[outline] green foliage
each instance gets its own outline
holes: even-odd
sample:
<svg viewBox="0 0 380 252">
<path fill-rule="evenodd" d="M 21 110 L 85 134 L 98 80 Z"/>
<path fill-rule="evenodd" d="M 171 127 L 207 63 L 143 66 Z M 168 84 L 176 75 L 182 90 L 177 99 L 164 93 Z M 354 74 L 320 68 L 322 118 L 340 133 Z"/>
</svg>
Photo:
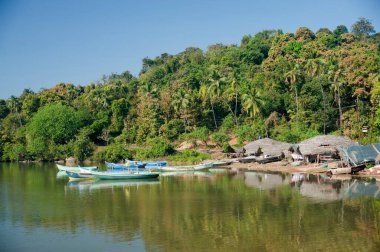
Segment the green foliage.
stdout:
<svg viewBox="0 0 380 252">
<path fill-rule="evenodd" d="M 189 48 L 175 55 L 164 53 L 157 57 L 144 59 L 140 75 L 134 78 L 128 71 L 103 77 L 96 84 L 92 83 L 84 87 L 63 82 L 51 88 L 36 92 L 26 89 L 20 97 L 13 96 L 6 100 L 0 100 L 0 151 L 5 160 L 19 160 L 24 159 L 51 160 L 74 155 L 80 159 L 88 158 L 92 151 L 92 143 L 99 146 L 110 145 L 93 155 L 102 159 L 116 160 L 132 154 L 125 148 L 126 144 L 148 146 L 135 154 L 148 158 L 165 155 L 172 151 L 164 142 L 155 145 L 151 139 L 158 137 L 173 142 L 184 139 L 195 143 L 199 140 L 207 144 L 210 129 L 219 132 L 231 133 L 234 129 L 240 143 L 266 136 L 292 142 L 320 133 L 330 133 L 337 132 L 359 141 L 368 141 L 360 131 L 362 125 L 372 128 L 373 140 L 380 135 L 379 76 L 380 68 L 379 35 L 370 36 L 374 31 L 372 24 L 367 19 L 361 19 L 352 26 L 354 34 L 348 32 L 346 26 L 340 25 L 332 32 L 326 28 L 321 28 L 315 35 L 309 28 L 301 27 L 293 34 L 275 30 L 267 30 L 243 37 L 240 45 L 211 45 L 204 51 L 198 48 Z M 227 140 L 216 133 L 218 145 L 227 148 Z"/>
<path fill-rule="evenodd" d="M 150 139 L 148 140 L 148 144 L 150 147 L 136 149 L 135 153 L 135 158 L 141 160 L 162 157 L 170 155 L 174 153 L 174 149 L 172 145 L 166 140 L 164 138 L 158 137 L 156 138 Z"/>
<path fill-rule="evenodd" d="M 208 127 L 199 127 L 201 128 L 197 128 L 193 131 L 189 133 L 181 135 L 180 139 L 192 142 L 194 144 L 196 144 L 196 141 L 199 140 L 206 144 L 207 146 L 207 141 L 209 137 L 209 130 L 206 128 Z"/>
<path fill-rule="evenodd" d="M 251 141 L 255 139 L 257 133 L 251 126 L 247 125 L 242 125 L 237 128 L 235 132 L 236 136 L 237 136 L 238 144 L 242 144 L 245 141 Z"/>
<path fill-rule="evenodd" d="M 107 146 L 104 149 L 96 151 L 94 154 L 94 159 L 100 162 L 106 161 L 111 162 L 116 162 L 123 161 L 126 159 L 131 159 L 132 155 L 131 151 L 128 150 L 124 144 L 120 143 L 115 143 Z"/>
<path fill-rule="evenodd" d="M 211 155 L 206 153 L 203 153 L 192 150 L 185 150 L 181 152 L 178 152 L 174 155 L 168 157 L 169 162 L 170 161 L 183 162 L 194 163 L 198 163 L 204 160 L 211 159 Z"/>
<path fill-rule="evenodd" d="M 360 38 L 368 37 L 371 34 L 375 33 L 374 27 L 370 21 L 368 19 L 361 17 L 357 22 L 352 25 L 351 29 L 355 36 L 359 37 Z"/>
<path fill-rule="evenodd" d="M 212 141 L 216 143 L 219 146 L 223 146 L 223 144 L 228 143 L 229 139 L 230 140 L 229 136 L 223 133 L 217 132 L 216 132 L 211 135 Z"/>
<path fill-rule="evenodd" d="M 31 142 L 35 139 L 50 140 L 57 144 L 61 144 L 66 143 L 77 133 L 81 125 L 81 119 L 73 108 L 64 105 L 58 104 L 48 106 L 44 107 L 38 111 L 31 121 L 27 126 L 27 134 Z"/>
<path fill-rule="evenodd" d="M 178 119 L 174 119 L 161 126 L 160 130 L 160 134 L 164 137 L 170 140 L 174 140 L 178 138 L 179 136 L 180 135 L 185 132 L 185 125 L 183 121 L 183 120 Z"/>
<path fill-rule="evenodd" d="M 74 156 L 78 161 L 82 161 L 86 159 L 87 157 L 91 156 L 94 149 L 94 145 L 91 141 L 89 135 L 93 132 L 87 128 L 83 128 L 77 136 L 75 141 L 73 144 L 73 152 Z"/>
</svg>

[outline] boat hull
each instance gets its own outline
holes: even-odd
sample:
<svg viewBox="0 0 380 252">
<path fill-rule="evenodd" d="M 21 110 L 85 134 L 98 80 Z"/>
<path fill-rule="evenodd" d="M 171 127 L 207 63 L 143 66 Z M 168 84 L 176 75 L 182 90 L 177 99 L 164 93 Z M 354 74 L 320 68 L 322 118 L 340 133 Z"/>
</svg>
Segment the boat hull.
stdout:
<svg viewBox="0 0 380 252">
<path fill-rule="evenodd" d="M 161 170 L 166 171 L 190 171 L 203 170 L 208 169 L 213 167 L 213 163 L 207 163 L 209 164 L 204 164 L 192 166 L 174 166 L 162 167 Z"/>
<path fill-rule="evenodd" d="M 95 177 L 90 173 L 86 173 L 74 172 L 66 171 L 66 173 L 69 178 L 69 180 L 85 180 L 94 179 Z"/>
<path fill-rule="evenodd" d="M 103 180 L 110 180 L 129 179 L 142 179 L 157 178 L 159 175 L 159 173 L 155 173 L 129 172 L 92 172 L 92 174 L 95 178 Z"/>
</svg>

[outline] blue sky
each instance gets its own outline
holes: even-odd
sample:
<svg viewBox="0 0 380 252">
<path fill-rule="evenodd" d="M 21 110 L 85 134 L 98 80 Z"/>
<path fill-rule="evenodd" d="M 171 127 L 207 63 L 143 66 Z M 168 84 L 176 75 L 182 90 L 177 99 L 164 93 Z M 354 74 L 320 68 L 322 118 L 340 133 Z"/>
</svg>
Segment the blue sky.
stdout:
<svg viewBox="0 0 380 252">
<path fill-rule="evenodd" d="M 49 88 L 61 82 L 72 83 L 76 85 L 85 85 L 100 79 L 103 74 L 118 73 L 128 70 L 136 76 L 140 70 L 142 59 L 146 57 L 154 57 L 163 53 L 176 54 L 188 47 L 197 47 L 204 49 L 214 43 L 239 44 L 243 35 L 255 33 L 265 29 L 281 29 L 285 32 L 294 32 L 299 26 L 305 26 L 314 31 L 324 26 L 333 30 L 337 25 L 344 24 L 349 28 L 360 17 L 365 17 L 371 20 L 377 32 L 380 28 L 380 0 L 327 0 L 279 1 L 265 0 L 252 1 L 166 0 L 137 1 L 69 0 L 62 1 L 54 0 L 0 0 L 0 98 L 7 98 L 12 95 L 19 96 L 26 87 L 36 92 L 43 88 Z"/>
</svg>

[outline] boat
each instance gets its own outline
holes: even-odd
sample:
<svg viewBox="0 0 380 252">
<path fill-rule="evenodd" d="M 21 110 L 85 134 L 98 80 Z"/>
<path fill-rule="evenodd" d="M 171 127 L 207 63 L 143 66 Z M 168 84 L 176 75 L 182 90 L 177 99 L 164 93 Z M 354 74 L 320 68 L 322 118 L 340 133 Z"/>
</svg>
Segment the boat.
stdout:
<svg viewBox="0 0 380 252">
<path fill-rule="evenodd" d="M 129 160 L 124 164 L 118 164 L 114 163 L 106 162 L 105 163 L 108 169 L 125 170 L 125 169 L 136 168 L 144 168 L 145 164 L 139 161 L 129 161 Z"/>
<path fill-rule="evenodd" d="M 332 167 L 334 168 L 329 168 L 327 172 L 328 175 L 347 174 L 351 174 L 351 167 L 342 167 L 340 168 L 336 167 Z"/>
<path fill-rule="evenodd" d="M 94 179 L 94 176 L 92 175 L 92 171 L 84 169 L 80 169 L 80 172 L 76 172 L 66 171 L 66 173 L 69 178 L 69 180 L 83 180 Z"/>
<path fill-rule="evenodd" d="M 282 160 L 282 156 L 280 155 L 276 156 L 269 156 L 256 158 L 256 161 L 260 164 L 264 164 L 274 162 L 280 161 Z"/>
<path fill-rule="evenodd" d="M 249 157 L 245 157 L 238 160 L 240 163 L 249 163 L 256 162 L 256 158 L 258 157 L 254 156 L 247 156 Z"/>
<path fill-rule="evenodd" d="M 91 173 L 95 178 L 100 179 L 108 180 L 127 179 L 140 179 L 157 178 L 159 175 L 159 173 L 144 170 L 142 171 L 138 169 L 127 169 L 129 170 L 111 171 L 91 171 Z"/>
<path fill-rule="evenodd" d="M 217 161 L 213 162 L 213 167 L 221 167 L 231 165 L 232 161 L 226 161 L 220 160 L 222 161 Z"/>
<path fill-rule="evenodd" d="M 209 163 L 205 164 L 194 165 L 186 166 L 170 166 L 162 167 L 161 170 L 166 171 L 190 171 L 201 170 L 208 169 L 213 167 L 213 163 Z"/>
<path fill-rule="evenodd" d="M 158 161 L 154 162 L 146 162 L 145 164 L 145 168 L 148 169 L 156 169 L 154 168 L 160 169 L 162 167 L 167 166 L 167 162 L 165 161 Z"/>
<path fill-rule="evenodd" d="M 92 170 L 96 170 L 97 168 L 97 166 L 85 167 L 80 166 L 76 167 L 71 167 L 65 166 L 58 164 L 56 164 L 56 165 L 60 172 L 61 171 L 67 172 L 65 171 L 74 172 L 79 172 L 82 170 L 80 169 Z"/>
</svg>

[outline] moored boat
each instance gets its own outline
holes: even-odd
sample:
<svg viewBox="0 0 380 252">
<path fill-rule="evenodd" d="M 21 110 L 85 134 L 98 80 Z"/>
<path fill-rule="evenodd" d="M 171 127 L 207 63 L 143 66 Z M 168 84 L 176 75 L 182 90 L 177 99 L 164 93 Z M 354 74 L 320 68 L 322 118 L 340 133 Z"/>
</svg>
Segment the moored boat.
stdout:
<svg viewBox="0 0 380 252">
<path fill-rule="evenodd" d="M 129 169 L 130 170 L 114 171 L 92 171 L 91 173 L 95 178 L 102 179 L 114 180 L 121 179 L 140 179 L 157 178 L 159 175 L 159 173 L 148 171 L 143 171 L 139 170 Z"/>
<path fill-rule="evenodd" d="M 96 170 L 97 168 L 97 166 L 85 167 L 77 166 L 79 167 L 71 167 L 65 166 L 58 164 L 56 164 L 56 165 L 60 172 L 61 171 L 67 172 L 65 171 L 74 172 L 79 172 L 82 170 L 80 169 L 92 170 Z"/>
<path fill-rule="evenodd" d="M 209 163 L 205 164 L 194 165 L 186 166 L 172 166 L 162 167 L 161 170 L 166 171 L 190 171 L 201 170 L 208 169 L 213 167 L 213 163 Z"/>
<path fill-rule="evenodd" d="M 232 161 L 226 161 L 220 160 L 222 161 L 217 161 L 213 162 L 213 167 L 222 167 L 226 166 L 231 165 Z"/>
<path fill-rule="evenodd" d="M 167 162 L 165 161 L 157 161 L 155 162 L 146 162 L 145 164 L 145 168 L 150 169 L 156 169 L 154 168 L 161 169 L 159 168 L 163 167 L 167 166 Z"/>
<path fill-rule="evenodd" d="M 118 164 L 114 163 L 106 162 L 105 163 L 108 169 L 118 170 L 122 170 L 134 168 L 144 168 L 145 164 L 143 162 L 137 161 L 128 161 L 124 164 Z"/>
<path fill-rule="evenodd" d="M 66 171 L 66 173 L 69 178 L 69 180 L 83 180 L 94 179 L 94 176 L 92 175 L 92 171 L 83 169 L 80 169 L 80 172 L 74 172 Z"/>
<path fill-rule="evenodd" d="M 256 162 L 256 156 L 247 156 L 249 157 L 245 157 L 238 160 L 240 163 L 249 163 Z"/>
</svg>

